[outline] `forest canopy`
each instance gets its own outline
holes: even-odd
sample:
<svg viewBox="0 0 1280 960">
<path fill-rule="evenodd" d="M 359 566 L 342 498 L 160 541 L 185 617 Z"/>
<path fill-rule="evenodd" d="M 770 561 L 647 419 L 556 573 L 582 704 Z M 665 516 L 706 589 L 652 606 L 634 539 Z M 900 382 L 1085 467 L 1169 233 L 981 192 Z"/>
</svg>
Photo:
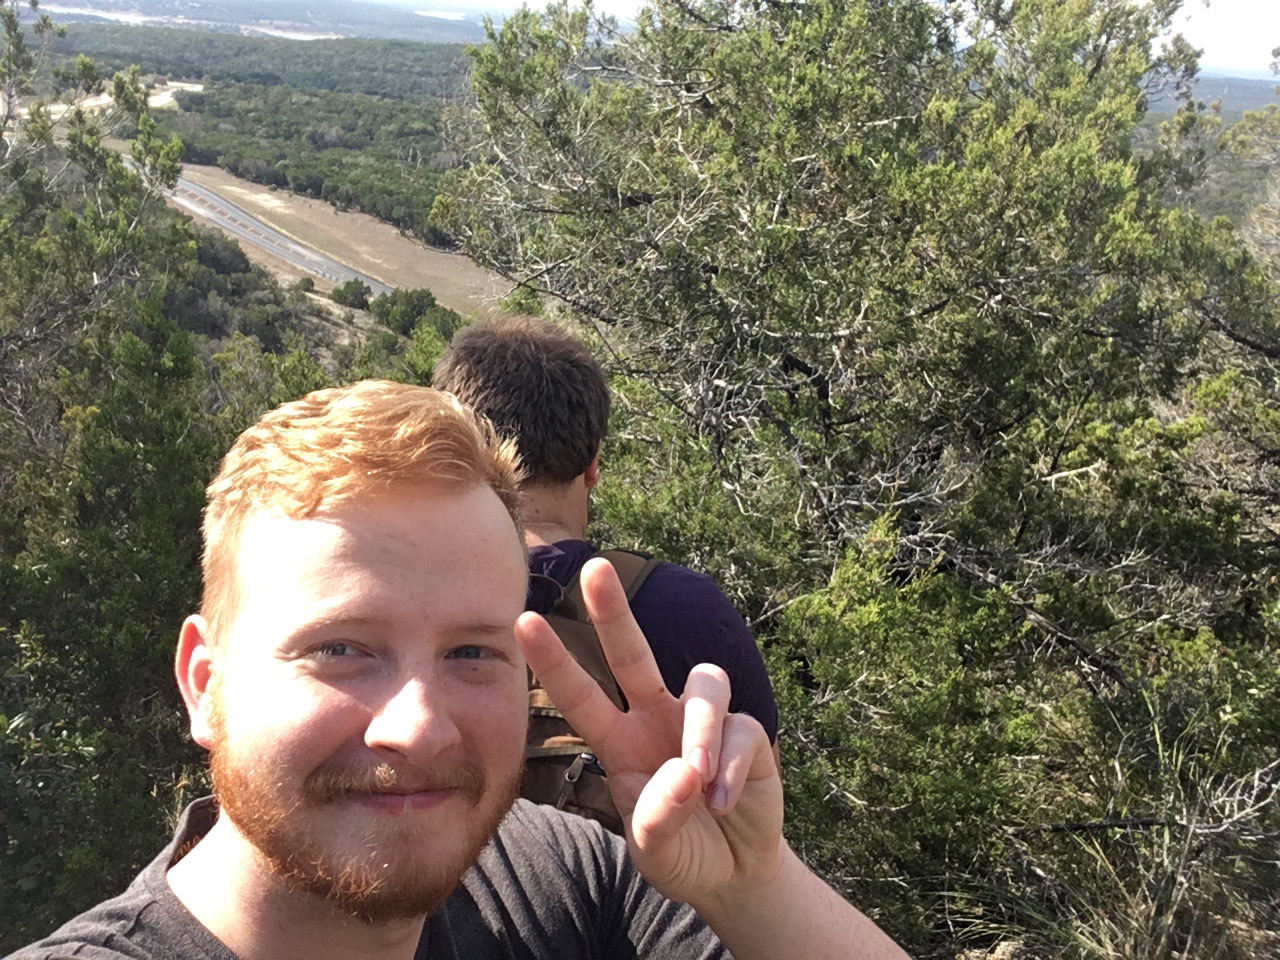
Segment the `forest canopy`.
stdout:
<svg viewBox="0 0 1280 960">
<path fill-rule="evenodd" d="M 237 176 L 271 186 L 277 186 L 376 216 L 428 242 L 444 245 L 448 239 L 426 221 L 436 194 L 440 163 L 439 110 L 438 102 L 410 103 L 361 94 L 300 89 L 289 85 L 217 84 L 200 91 L 178 94 L 179 111 L 166 111 L 157 117 L 159 131 L 182 138 L 185 162 L 218 165 Z"/>
<path fill-rule="evenodd" d="M 1223 153 L 1274 172 L 1280 135 L 1276 110 L 1258 111 L 1228 131 L 1191 94 L 1195 52 L 1170 34 L 1175 0 L 811 0 L 807 3 L 658 0 L 631 30 L 569 3 L 513 15 L 471 53 L 471 90 L 434 125 L 440 88 L 415 86 L 413 58 L 378 55 L 386 77 L 363 71 L 353 45 L 242 46 L 235 37 L 153 33 L 105 62 L 186 76 L 208 54 L 199 120 L 164 122 L 224 159 L 256 138 L 270 168 L 329 178 L 332 154 L 368 170 L 375 201 L 433 150 L 449 155 L 431 221 L 520 288 L 508 303 L 574 325 L 608 360 L 618 400 L 594 501 L 596 537 L 705 569 L 733 596 L 762 643 L 778 691 L 790 843 L 919 957 L 1236 958 L 1280 952 L 1280 383 L 1280 203 L 1274 188 L 1238 205 L 1240 227 L 1194 210 Z M 233 436 L 264 409 L 320 385 L 377 375 L 422 382 L 462 320 L 423 290 L 373 299 L 371 333 L 335 341 L 320 297 L 278 286 L 226 239 L 199 231 L 163 205 L 184 145 L 157 132 L 136 73 L 112 80 L 118 111 L 104 118 L 73 109 L 59 121 L 32 101 L 55 67 L 84 95 L 106 82 L 89 60 L 62 61 L 25 2 L 3 0 L 5 115 L 0 161 L 0 713 L 0 951 L 16 946 L 122 887 L 164 841 L 172 814 L 206 787 L 169 672 L 175 630 L 197 601 L 201 491 Z M 102 145 L 106 127 L 130 138 L 131 165 Z M 402 115 L 424 121 L 386 139 Z"/>
<path fill-rule="evenodd" d="M 118 71 L 136 65 L 144 72 L 176 79 L 291 86 L 422 102 L 458 93 L 465 87 L 465 59 L 462 45 L 357 38 L 306 41 L 243 36 L 156 27 L 91 24 L 68 25 L 65 36 L 53 39 L 52 50 L 58 59 L 72 60 L 79 55 L 91 57 L 102 71 Z"/>
</svg>

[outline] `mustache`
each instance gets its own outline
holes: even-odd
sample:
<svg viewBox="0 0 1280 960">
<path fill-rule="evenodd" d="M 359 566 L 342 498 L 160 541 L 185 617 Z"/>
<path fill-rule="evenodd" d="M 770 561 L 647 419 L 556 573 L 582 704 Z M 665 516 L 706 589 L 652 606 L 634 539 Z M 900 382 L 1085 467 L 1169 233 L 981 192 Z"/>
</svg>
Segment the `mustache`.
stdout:
<svg viewBox="0 0 1280 960">
<path fill-rule="evenodd" d="M 342 768 L 320 768 L 308 775 L 303 785 L 304 795 L 310 800 L 323 803 L 346 796 L 361 794 L 391 794 L 400 795 L 433 790 L 455 790 L 476 796 L 483 792 L 486 780 L 484 769 L 477 763 L 464 761 L 446 766 L 426 770 L 383 763 L 362 769 Z"/>
</svg>

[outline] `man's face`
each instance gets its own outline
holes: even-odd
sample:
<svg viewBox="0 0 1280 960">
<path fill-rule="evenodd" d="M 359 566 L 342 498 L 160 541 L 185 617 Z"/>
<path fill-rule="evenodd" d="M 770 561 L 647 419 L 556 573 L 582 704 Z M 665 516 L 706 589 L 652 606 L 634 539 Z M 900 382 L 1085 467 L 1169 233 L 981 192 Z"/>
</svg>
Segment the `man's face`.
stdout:
<svg viewBox="0 0 1280 960">
<path fill-rule="evenodd" d="M 238 555 L 240 605 L 215 655 L 211 688 L 213 721 L 212 766 L 216 790 L 230 823 L 263 855 L 274 873 L 371 923 L 433 911 L 470 866 L 515 798 L 522 766 L 527 705 L 525 665 L 513 637 L 513 624 L 523 607 L 526 579 L 523 551 L 508 513 L 491 489 L 387 493 L 299 521 L 263 512 L 249 516 Z"/>
</svg>

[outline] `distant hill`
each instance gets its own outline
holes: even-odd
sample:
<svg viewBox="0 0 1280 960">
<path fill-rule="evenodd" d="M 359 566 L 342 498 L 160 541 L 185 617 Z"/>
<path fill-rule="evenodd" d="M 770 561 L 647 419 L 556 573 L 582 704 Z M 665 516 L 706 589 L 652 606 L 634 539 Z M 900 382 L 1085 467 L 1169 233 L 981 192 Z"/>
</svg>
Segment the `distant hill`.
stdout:
<svg viewBox="0 0 1280 960">
<path fill-rule="evenodd" d="M 1244 111 L 1257 110 L 1273 103 L 1280 105 L 1280 98 L 1276 97 L 1277 80 L 1251 79 L 1208 74 L 1202 74 L 1196 81 L 1195 96 L 1207 103 L 1220 102 L 1223 118 L 1234 123 Z M 1174 100 L 1172 94 L 1163 94 L 1151 98 L 1150 109 L 1152 113 L 1168 113 L 1174 110 Z"/>
<path fill-rule="evenodd" d="M 461 44 L 439 44 L 368 38 L 327 39 L 302 42 L 286 39 L 171 28 L 98 23 L 74 23 L 54 45 L 55 54 L 69 59 L 79 53 L 93 58 L 100 68 L 111 71 L 137 64 L 143 72 L 172 78 L 223 83 L 285 84 L 296 87 L 375 96 L 389 99 L 421 101 L 457 93 L 466 76 L 465 57 Z"/>
<path fill-rule="evenodd" d="M 169 27 L 262 37 L 269 36 L 306 40 L 360 37 L 396 39 L 434 43 L 459 43 L 483 40 L 481 16 L 448 14 L 424 15 L 403 7 L 347 0 L 273 0 L 269 6 L 258 0 L 201 0 L 200 4 L 180 0 L 55 0 L 40 5 L 59 22 L 88 22 Z"/>
<path fill-rule="evenodd" d="M 1221 101 L 1224 114 L 1236 114 L 1249 110 L 1259 110 L 1272 103 L 1280 105 L 1280 99 L 1276 97 L 1277 80 L 1259 80 L 1220 76 L 1202 75 L 1196 87 L 1197 96 L 1210 102 Z"/>
</svg>

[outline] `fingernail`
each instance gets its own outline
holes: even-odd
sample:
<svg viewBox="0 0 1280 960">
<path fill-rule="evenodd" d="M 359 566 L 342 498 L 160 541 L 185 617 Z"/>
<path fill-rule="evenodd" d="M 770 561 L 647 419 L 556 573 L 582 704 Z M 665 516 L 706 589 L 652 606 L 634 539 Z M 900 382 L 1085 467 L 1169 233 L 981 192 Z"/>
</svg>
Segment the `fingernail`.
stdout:
<svg viewBox="0 0 1280 960">
<path fill-rule="evenodd" d="M 689 758 L 689 762 L 695 769 L 704 782 L 710 778 L 710 767 L 709 754 L 705 747 L 699 746 L 694 748 Z"/>
<path fill-rule="evenodd" d="M 727 787 L 722 784 L 718 784 L 713 788 L 711 804 L 713 810 L 717 812 L 724 812 L 727 808 L 729 797 Z"/>
</svg>

